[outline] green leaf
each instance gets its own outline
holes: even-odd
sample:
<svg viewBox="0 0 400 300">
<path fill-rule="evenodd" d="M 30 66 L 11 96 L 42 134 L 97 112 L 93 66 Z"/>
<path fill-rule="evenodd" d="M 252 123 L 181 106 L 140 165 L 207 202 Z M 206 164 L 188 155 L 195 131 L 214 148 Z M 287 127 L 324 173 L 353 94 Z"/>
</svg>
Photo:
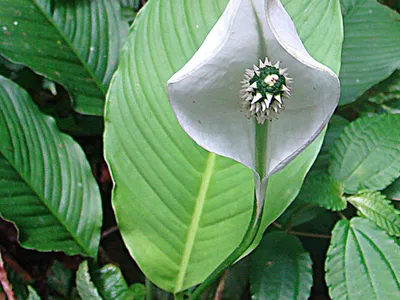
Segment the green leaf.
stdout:
<svg viewBox="0 0 400 300">
<path fill-rule="evenodd" d="M 129 21 L 133 21 L 135 19 L 137 10 L 138 10 L 140 4 L 140 0 L 120 0 L 121 10 L 121 12 L 125 19 Z"/>
<path fill-rule="evenodd" d="M 80 266 L 77 273 L 77 277 L 76 281 L 79 294 L 83 299 L 125 300 L 130 299 L 140 299 L 142 289 L 137 287 L 128 287 L 128 286 L 119 268 L 111 264 L 105 265 L 101 269 L 97 269 L 91 272 L 89 271 L 88 262 L 84 261 Z"/>
<path fill-rule="evenodd" d="M 399 177 L 386 189 L 383 192 L 388 198 L 399 201 L 400 199 L 400 177 Z"/>
<path fill-rule="evenodd" d="M 297 237 L 281 232 L 274 232 L 265 236 L 262 240 L 259 246 L 251 256 L 251 270 L 250 279 L 252 299 L 307 299 L 310 295 L 312 283 L 312 261 L 310 255 L 304 249 L 300 241 Z"/>
<path fill-rule="evenodd" d="M 340 104 L 345 104 L 353 102 L 358 97 L 371 87 L 389 76 L 396 70 L 400 68 L 400 39 L 398 38 L 400 34 L 400 15 L 389 8 L 380 4 L 375 0 L 341 0 L 342 9 L 344 17 L 344 23 L 345 39 L 343 45 L 343 49 L 342 66 L 340 74 L 341 86 L 341 97 Z"/>
<path fill-rule="evenodd" d="M 145 287 L 143 284 L 136 283 L 138 284 L 134 284 L 129 287 L 130 298 L 128 299 L 135 300 L 145 300 L 146 296 L 146 292 Z"/>
<path fill-rule="evenodd" d="M 307 177 L 304 183 L 298 196 L 298 199 L 307 203 L 318 206 L 335 211 L 344 210 L 347 206 L 347 202 L 343 195 L 344 192 L 343 185 L 328 174 L 321 174 L 317 172 L 311 172 Z"/>
<path fill-rule="evenodd" d="M 352 300 L 365 299 L 397 299 L 400 292 L 400 258 L 399 253 L 400 249 L 398 244 L 384 232 L 367 219 L 359 218 L 354 218 L 350 221 L 344 220 L 339 221 L 333 230 L 331 243 L 327 254 L 327 258 L 325 266 L 326 272 L 326 280 L 328 285 L 331 298 L 335 300 L 346 299 Z"/>
<path fill-rule="evenodd" d="M 109 264 L 104 266 L 100 269 L 96 270 L 91 273 L 93 282 L 95 285 L 102 298 L 106 300 L 121 300 L 130 299 L 131 292 L 119 268 L 111 264 Z"/>
<path fill-rule="evenodd" d="M 348 201 L 357 208 L 359 215 L 369 219 L 377 225 L 386 231 L 390 235 L 400 236 L 400 212 L 394 208 L 391 204 L 391 202 L 387 200 L 385 196 L 384 196 L 378 192 L 363 191 L 355 195 L 347 198 Z"/>
<path fill-rule="evenodd" d="M 30 286 L 28 286 L 28 290 L 29 294 L 27 298 L 27 300 L 41 300 L 41 299 L 37 293 L 35 289 L 34 289 Z"/>
<path fill-rule="evenodd" d="M 190 59 L 226 6 L 227 0 L 187 0 L 149 1 L 138 15 L 122 53 L 120 65 L 112 84 L 108 95 L 106 111 L 105 154 L 116 184 L 113 195 L 113 203 L 119 227 L 128 249 L 146 276 L 158 286 L 172 292 L 179 292 L 204 280 L 240 242 L 249 221 L 253 199 L 253 176 L 251 171 L 233 161 L 207 152 L 197 146 L 179 126 L 169 104 L 165 89 L 167 80 Z M 270 179 L 262 225 L 256 243 L 260 240 L 264 229 L 282 213 L 296 196 L 304 178 L 319 150 L 323 135 L 286 168 Z M 321 6 L 319 1 L 313 0 L 311 6 L 318 6 L 319 14 L 308 14 L 307 32 L 317 34 L 332 26 L 340 28 L 340 12 L 337 1 L 323 0 L 326 5 Z M 315 19 L 323 18 L 326 9 L 331 9 L 334 20 L 329 13 L 326 20 L 333 23 L 313 28 Z M 341 33 L 332 38 L 322 33 L 327 43 L 341 44 Z M 340 54 L 333 51 L 324 60 L 338 63 Z M 315 44 L 305 42 L 309 50 L 318 51 L 325 41 Z M 212 246 L 218 243 L 218 251 Z"/>
<path fill-rule="evenodd" d="M 101 300 L 103 299 L 100 295 L 96 287 L 92 281 L 91 276 L 89 272 L 88 262 L 84 260 L 80 265 L 77 272 L 76 279 L 76 284 L 78 292 L 81 298 L 87 300 Z"/>
<path fill-rule="evenodd" d="M 294 22 L 299 35 L 306 48 L 313 58 L 332 69 L 337 75 L 341 68 L 341 62 L 343 35 L 343 27 L 342 16 L 338 0 L 310 0 L 306 1 L 290 0 L 281 0 L 282 3 Z"/>
<path fill-rule="evenodd" d="M 363 189 L 378 190 L 383 189 L 393 182 L 400 174 L 400 149 L 398 146 L 400 143 L 400 115 L 383 115 L 361 118 L 350 124 L 344 131 L 335 143 L 331 153 L 332 157 L 329 171 L 334 178 L 344 183 L 345 193 L 355 193 Z"/>
<path fill-rule="evenodd" d="M 27 284 L 33 282 L 27 282 L 26 277 L 25 279 L 17 272 L 13 269 L 8 266 L 6 262 L 4 262 L 4 266 L 7 276 L 8 281 L 9 281 L 12 286 L 12 289 L 16 298 L 19 299 L 27 299 L 29 293 L 28 289 L 26 285 Z M 4 289 L 0 283 L 0 294 L 4 293 Z"/>
<path fill-rule="evenodd" d="M 337 115 L 333 115 L 328 125 L 328 127 L 321 150 L 312 168 L 312 171 L 324 171 L 328 170 L 329 163 L 330 157 L 330 151 L 335 142 L 340 135 L 344 129 L 350 122 L 344 118 Z"/>
<path fill-rule="evenodd" d="M 368 93 L 368 100 L 375 103 L 382 104 L 388 101 L 393 100 L 400 100 L 400 71 L 396 71 L 386 80 L 378 84 L 371 89 Z"/>
<path fill-rule="evenodd" d="M 74 272 L 71 270 L 65 268 L 61 262 L 55 261 L 50 270 L 47 277 L 47 282 L 50 290 L 56 292 L 57 295 L 62 295 L 66 299 L 70 299 L 70 293 L 72 289 L 74 282 Z"/>
<path fill-rule="evenodd" d="M 134 9 L 138 9 L 140 2 L 140 0 L 119 0 L 121 5 L 121 7 L 127 8 L 125 7 L 128 7 Z"/>
<path fill-rule="evenodd" d="M 68 136 L 59 132 L 53 119 L 42 114 L 33 103 L 25 91 L 7 79 L 0 77 L 0 210 L 2 217 L 15 223 L 19 230 L 19 239 L 22 246 L 42 251 L 63 251 L 69 255 L 80 254 L 87 256 L 95 256 L 98 248 L 102 215 L 100 194 L 89 165 L 83 152 L 79 145 Z"/>
<path fill-rule="evenodd" d="M 120 8 L 117 1 L 99 0 L 93 1 L 65 0 L 0 0 L 0 53 L 11 60 L 28 66 L 36 72 L 62 84 L 69 92 L 73 98 L 76 110 L 83 113 L 90 114 L 102 115 L 105 96 L 109 83 L 118 63 L 119 53 L 127 34 L 128 24 L 120 16 Z"/>
</svg>

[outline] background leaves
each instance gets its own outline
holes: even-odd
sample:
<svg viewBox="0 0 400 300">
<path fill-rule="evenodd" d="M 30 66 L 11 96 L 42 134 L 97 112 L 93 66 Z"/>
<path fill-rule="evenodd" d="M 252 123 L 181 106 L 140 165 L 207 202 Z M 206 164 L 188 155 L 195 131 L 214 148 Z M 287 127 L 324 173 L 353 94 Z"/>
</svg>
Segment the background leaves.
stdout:
<svg viewBox="0 0 400 300">
<path fill-rule="evenodd" d="M 7 79 L 0 77 L 0 210 L 2 217 L 15 223 L 19 230 L 19 240 L 24 247 L 36 249 L 42 251 L 63 251 L 70 255 L 79 254 L 86 256 L 96 256 L 99 242 L 102 215 L 100 194 L 83 151 L 70 137 L 60 133 L 57 128 L 53 119 L 40 113 L 26 92 Z"/>
<path fill-rule="evenodd" d="M 374 0 L 361 0 L 357 1 L 349 0 L 341 0 L 341 4 L 344 17 L 344 26 L 346 39 L 343 44 L 343 49 L 342 66 L 340 74 L 341 86 L 341 105 L 350 103 L 360 96 L 368 89 L 387 77 L 396 70 L 400 68 L 400 40 L 397 35 L 400 30 L 400 15 L 389 8 L 380 4 Z"/>
<path fill-rule="evenodd" d="M 311 257 L 304 249 L 297 237 L 289 235 L 283 232 L 272 232 L 265 236 L 259 246 L 251 256 L 251 291 L 252 299 L 308 299 L 312 284 L 312 264 Z"/>
<path fill-rule="evenodd" d="M 335 300 L 346 299 L 394 299 L 400 294 L 400 258 L 399 253 L 400 249 L 398 244 L 384 232 L 378 229 L 374 224 L 367 220 L 362 218 L 353 218 L 351 221 L 343 220 L 337 223 L 332 233 L 332 240 L 327 254 L 326 269 L 326 279 L 329 289 L 330 296 Z"/>
<path fill-rule="evenodd" d="M 400 174 L 400 150 L 398 146 L 400 142 L 400 137 L 398 133 L 400 130 L 400 115 L 384 115 L 361 118 L 350 124 L 344 131 L 335 143 L 331 152 L 332 158 L 329 170 L 331 175 L 340 182 L 344 182 L 344 188 L 346 193 L 355 193 L 363 189 L 379 190 L 383 189 L 393 182 Z"/>
<path fill-rule="evenodd" d="M 63 0 L 22 0 L 17 2 L 13 0 L 0 0 L 0 53 L 13 61 L 27 65 L 35 71 L 63 85 L 73 97 L 76 110 L 83 113 L 103 115 L 104 99 L 109 83 L 118 63 L 119 53 L 128 31 L 128 23 L 122 20 L 118 1 L 96 0 L 97 1 Z"/>
</svg>

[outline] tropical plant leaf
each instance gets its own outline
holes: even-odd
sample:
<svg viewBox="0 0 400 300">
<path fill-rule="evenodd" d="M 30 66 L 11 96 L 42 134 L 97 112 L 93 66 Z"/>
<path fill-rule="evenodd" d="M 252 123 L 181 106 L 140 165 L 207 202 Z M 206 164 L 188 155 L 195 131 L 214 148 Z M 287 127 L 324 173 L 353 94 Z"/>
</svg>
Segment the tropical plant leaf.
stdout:
<svg viewBox="0 0 400 300">
<path fill-rule="evenodd" d="M 63 251 L 70 255 L 79 254 L 87 256 L 95 256 L 98 248 L 102 215 L 100 194 L 89 165 L 83 152 L 79 145 L 68 136 L 59 132 L 53 119 L 42 114 L 34 104 L 26 92 L 8 79 L 0 77 L 0 212 L 2 217 L 15 223 L 19 230 L 19 239 L 22 246 L 42 251 Z"/>
<path fill-rule="evenodd" d="M 136 283 L 138 284 L 134 284 L 129 287 L 130 297 L 129 299 L 136 300 L 145 300 L 146 298 L 146 293 L 145 286 L 142 284 Z"/>
<path fill-rule="evenodd" d="M 310 295 L 312 283 L 312 261 L 310 255 L 304 249 L 300 241 L 297 237 L 281 232 L 274 232 L 266 235 L 262 240 L 259 246 L 251 256 L 251 267 L 250 282 L 252 299 L 277 299 L 307 299 Z"/>
<path fill-rule="evenodd" d="M 298 196 L 298 199 L 307 203 L 319 206 L 324 208 L 329 209 L 334 211 L 343 210 L 347 207 L 347 202 L 343 195 L 344 192 L 343 185 L 328 174 L 321 174 L 317 172 L 311 172 L 307 177 L 302 187 Z"/>
<path fill-rule="evenodd" d="M 76 279 L 76 284 L 78 292 L 81 298 L 87 300 L 103 300 L 103 299 L 100 295 L 96 287 L 92 281 L 91 276 L 89 272 L 88 262 L 84 260 L 80 265 L 77 272 Z"/>
<path fill-rule="evenodd" d="M 28 66 L 36 72 L 62 84 L 69 92 L 73 98 L 76 110 L 83 113 L 101 115 L 103 114 L 105 96 L 109 83 L 118 63 L 120 50 L 128 32 L 128 23 L 122 20 L 118 1 L 99 0 L 93 1 L 65 0 L 0 0 L 0 53 L 11 60 Z"/>
<path fill-rule="evenodd" d="M 294 22 L 299 35 L 309 53 L 318 61 L 329 67 L 338 75 L 341 68 L 341 62 L 343 35 L 342 14 L 341 14 L 339 1 L 335 0 L 311 0 L 307 1 L 287 0 L 281 0 L 282 3 Z"/>
<path fill-rule="evenodd" d="M 73 289 L 75 275 L 73 271 L 65 268 L 61 262 L 55 261 L 48 273 L 47 280 L 48 285 L 51 291 L 55 291 L 57 295 L 62 295 L 64 299 L 72 299 L 70 294 Z"/>
<path fill-rule="evenodd" d="M 386 189 L 382 192 L 390 199 L 399 201 L 400 199 L 400 177 L 399 177 Z"/>
<path fill-rule="evenodd" d="M 339 221 L 333 230 L 331 243 L 327 254 L 327 258 L 325 266 L 326 272 L 326 278 L 331 298 L 335 300 L 347 299 L 351 300 L 366 299 L 396 299 L 400 293 L 400 266 L 399 245 L 390 237 L 369 220 L 362 218 L 354 218 L 350 221 L 344 220 Z"/>
<path fill-rule="evenodd" d="M 140 0 L 119 0 L 121 5 L 121 7 L 126 8 L 138 9 L 138 8 L 140 4 Z"/>
<path fill-rule="evenodd" d="M 388 101 L 396 99 L 396 100 L 400 100 L 400 71 L 398 70 L 391 75 L 388 79 L 380 83 L 375 86 L 369 91 L 367 96 L 368 100 L 375 103 L 382 104 Z"/>
<path fill-rule="evenodd" d="M 325 172 L 328 170 L 329 166 L 330 155 L 330 151 L 336 140 L 340 135 L 344 129 L 350 122 L 344 118 L 337 115 L 333 115 L 328 125 L 328 127 L 321 150 L 312 168 L 312 171 L 321 171 Z"/>
<path fill-rule="evenodd" d="M 330 174 L 340 182 L 344 182 L 345 193 L 355 193 L 363 189 L 378 190 L 383 189 L 393 182 L 400 174 L 400 149 L 398 146 L 400 143 L 400 115 L 385 115 L 361 118 L 350 124 L 344 131 L 335 143 L 331 153 Z"/>
<path fill-rule="evenodd" d="M 345 104 L 353 102 L 358 97 L 371 87 L 391 75 L 395 70 L 400 68 L 400 39 L 398 38 L 400 34 L 400 15 L 386 6 L 383 5 L 374 0 L 361 0 L 357 1 L 349 0 L 341 0 L 342 9 L 344 18 L 345 39 L 343 45 L 343 49 L 342 66 L 340 74 L 341 86 L 341 97 L 340 104 Z"/>
<path fill-rule="evenodd" d="M 170 107 L 165 90 L 167 80 L 188 61 L 203 41 L 206 35 L 221 14 L 228 1 L 173 0 L 169 1 L 150 1 L 139 13 L 123 51 L 120 64 L 111 86 L 107 101 L 106 113 L 105 152 L 116 185 L 113 196 L 113 203 L 119 227 L 127 247 L 146 276 L 161 288 L 173 292 L 179 292 L 204 280 L 240 242 L 250 218 L 253 196 L 253 176 L 251 171 L 233 161 L 207 152 L 197 146 L 180 127 Z M 258 242 L 265 228 L 282 213 L 298 193 L 303 180 L 319 149 L 323 136 L 318 140 L 284 170 L 270 179 L 262 225 L 258 237 Z M 315 18 L 322 18 L 322 12 L 309 15 L 308 31 L 317 34 L 331 26 L 340 26 L 340 11 L 337 1 L 324 0 L 326 6 L 317 6 L 331 11 L 318 30 L 312 28 Z M 336 66 L 341 55 L 322 42 L 317 45 L 305 44 L 316 52 L 322 44 L 330 54 L 321 61 Z M 342 36 L 338 33 L 333 40 L 327 38 L 325 43 L 340 44 Z M 211 246 L 218 242 L 218 252 Z M 313 6 L 322 1 L 312 0 Z"/>
<path fill-rule="evenodd" d="M 120 270 L 117 266 L 110 264 L 104 266 L 100 269 L 94 270 L 91 274 L 93 282 L 102 298 L 106 300 L 122 300 L 131 299 L 130 295 L 132 295 L 126 282 Z"/>
<path fill-rule="evenodd" d="M 400 236 L 400 212 L 393 207 L 386 197 L 378 192 L 364 191 L 366 192 L 361 192 L 356 195 L 347 198 L 348 201 L 357 208 L 359 215 L 369 219 L 377 225 L 386 231 L 390 235 Z"/>
</svg>

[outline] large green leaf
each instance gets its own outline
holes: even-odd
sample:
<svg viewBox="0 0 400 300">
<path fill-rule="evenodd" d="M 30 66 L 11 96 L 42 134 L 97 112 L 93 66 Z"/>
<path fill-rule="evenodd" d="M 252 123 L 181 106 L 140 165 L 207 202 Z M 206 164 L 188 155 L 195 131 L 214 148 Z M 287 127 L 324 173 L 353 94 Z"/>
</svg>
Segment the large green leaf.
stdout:
<svg viewBox="0 0 400 300">
<path fill-rule="evenodd" d="M 102 115 L 105 96 L 108 86 L 119 60 L 119 53 L 128 31 L 128 23 L 122 20 L 118 1 L 99 0 L 93 1 L 69 0 L 0 0 L 0 53 L 13 61 L 27 65 L 35 71 L 65 86 L 74 99 L 75 109 L 83 113 Z"/>
<path fill-rule="evenodd" d="M 379 190 L 383 189 L 395 180 L 400 174 L 400 150 L 399 146 L 400 142 L 400 115 L 378 115 L 380 116 L 367 117 L 359 119 L 349 125 L 344 131 L 334 145 L 331 152 L 332 157 L 329 171 L 333 177 L 339 181 L 344 183 L 345 192 L 350 193 L 355 193 L 360 190 L 364 189 Z"/>
<path fill-rule="evenodd" d="M 342 8 L 344 16 L 344 21 L 345 39 L 343 45 L 343 49 L 342 66 L 340 74 L 341 84 L 341 104 L 351 103 L 368 89 L 387 77 L 400 67 L 400 15 L 389 8 L 380 4 L 375 0 L 341 0 Z"/>
<path fill-rule="evenodd" d="M 252 299 L 260 300 L 265 299 L 275 300 L 284 299 L 307 299 L 310 295 L 312 283 L 312 261 L 310 255 L 304 249 L 300 241 L 297 237 L 289 235 L 283 232 L 274 232 L 265 236 L 262 240 L 259 246 L 251 256 L 251 275 L 250 279 Z"/>
<path fill-rule="evenodd" d="M 72 255 L 79 254 L 90 256 L 96 256 L 100 237 L 100 231 L 102 215 L 100 194 L 89 165 L 83 152 L 79 145 L 68 136 L 59 132 L 53 119 L 41 113 L 25 91 L 7 79 L 0 77 L 0 212 L 3 217 L 15 223 L 19 230 L 19 240 L 24 247 L 37 249 L 41 251 L 60 250 Z"/>
<path fill-rule="evenodd" d="M 249 221 L 253 199 L 253 179 L 252 172 L 231 160 L 209 153 L 198 147 L 179 126 L 170 107 L 165 90 L 167 80 L 190 59 L 226 6 L 227 0 L 181 0 L 161 1 L 151 0 L 139 14 L 123 51 L 119 68 L 112 83 L 107 101 L 106 114 L 105 152 L 115 183 L 113 204 L 121 233 L 130 252 L 146 275 L 159 286 L 169 291 L 177 292 L 201 282 L 240 242 Z M 322 136 L 284 170 L 270 179 L 263 221 L 258 240 L 262 237 L 263 230 L 284 211 L 297 194 L 306 173 L 314 160 L 322 141 Z M 318 5 L 322 1 L 312 0 L 320 8 L 318 13 L 308 13 L 307 32 L 318 33 L 333 26 L 340 29 L 333 40 L 325 35 L 326 43 L 305 43 L 309 50 L 317 51 L 322 44 L 330 55 L 317 58 L 338 68 L 340 52 L 330 51 L 329 44 L 341 44 L 339 4 L 336 0 L 324 0 L 325 6 Z M 316 18 L 323 18 L 326 8 L 331 10 L 316 31 L 312 26 Z"/>
<path fill-rule="evenodd" d="M 348 299 L 348 300 L 371 299 L 377 300 L 388 299 L 397 299 L 400 294 L 400 248 L 398 244 L 383 231 L 377 228 L 373 223 L 366 219 L 360 218 L 354 218 L 350 221 L 344 220 L 339 221 L 332 232 L 332 238 L 330 246 L 328 250 L 326 264 L 326 279 L 329 289 L 330 296 L 335 300 Z"/>
</svg>

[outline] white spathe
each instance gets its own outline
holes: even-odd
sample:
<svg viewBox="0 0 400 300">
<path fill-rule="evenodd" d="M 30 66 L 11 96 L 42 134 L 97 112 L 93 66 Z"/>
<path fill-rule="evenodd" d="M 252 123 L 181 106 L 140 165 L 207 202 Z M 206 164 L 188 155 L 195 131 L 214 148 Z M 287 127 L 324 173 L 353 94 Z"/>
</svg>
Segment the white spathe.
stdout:
<svg viewBox="0 0 400 300">
<path fill-rule="evenodd" d="M 339 80 L 335 73 L 312 58 L 305 49 L 299 37 L 292 21 L 279 0 L 231 0 L 220 18 L 212 29 L 199 49 L 185 66 L 171 77 L 167 85 L 167 92 L 174 112 L 180 124 L 190 137 L 207 150 L 233 159 L 254 170 L 257 198 L 261 203 L 264 199 L 267 178 L 283 168 L 317 137 L 329 120 L 339 100 Z M 293 80 L 290 86 L 290 98 L 285 101 L 285 110 L 279 114 L 279 118 L 270 122 L 265 128 L 266 146 L 260 148 L 256 136 L 256 126 L 260 126 L 254 118 L 248 119 L 248 113 L 242 110 L 241 83 L 245 70 L 266 58 L 273 63 L 281 62 L 281 68 L 286 68 L 289 75 Z M 263 165 L 264 171 L 256 167 L 256 157 L 260 157 L 255 149 L 266 149 L 265 161 Z"/>
</svg>

